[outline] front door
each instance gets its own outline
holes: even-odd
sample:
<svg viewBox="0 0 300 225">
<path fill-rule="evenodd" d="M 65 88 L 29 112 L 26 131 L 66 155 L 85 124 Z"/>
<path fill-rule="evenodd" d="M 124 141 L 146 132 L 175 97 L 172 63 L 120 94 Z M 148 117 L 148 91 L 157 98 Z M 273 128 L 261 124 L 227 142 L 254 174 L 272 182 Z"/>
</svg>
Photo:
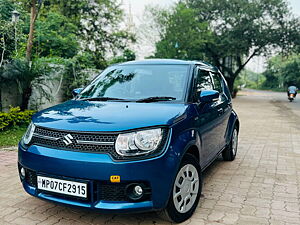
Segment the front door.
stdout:
<svg viewBox="0 0 300 225">
<path fill-rule="evenodd" d="M 217 151 L 219 151 L 219 145 L 220 147 L 219 138 L 216 134 L 218 133 L 219 127 L 219 113 L 218 108 L 216 102 L 208 103 L 200 103 L 196 101 L 199 99 L 200 92 L 203 90 L 213 90 L 213 84 L 211 76 L 209 71 L 201 70 L 199 67 L 196 72 L 195 83 L 194 91 L 195 107 L 197 111 L 197 117 L 195 117 L 195 126 L 199 133 L 201 137 L 201 156 L 202 158 L 201 163 L 203 168 L 208 163 L 214 158 Z"/>
<path fill-rule="evenodd" d="M 225 147 L 226 143 L 226 134 L 229 120 L 231 112 L 231 108 L 232 109 L 230 96 L 227 96 L 224 91 L 224 86 L 223 81 L 219 73 L 211 73 L 212 81 L 213 79 L 214 90 L 218 91 L 220 94 L 219 99 L 216 103 L 215 101 L 216 106 L 219 116 L 217 123 L 218 123 L 218 129 L 216 133 L 217 136 L 219 140 L 219 147 L 218 151 Z"/>
</svg>

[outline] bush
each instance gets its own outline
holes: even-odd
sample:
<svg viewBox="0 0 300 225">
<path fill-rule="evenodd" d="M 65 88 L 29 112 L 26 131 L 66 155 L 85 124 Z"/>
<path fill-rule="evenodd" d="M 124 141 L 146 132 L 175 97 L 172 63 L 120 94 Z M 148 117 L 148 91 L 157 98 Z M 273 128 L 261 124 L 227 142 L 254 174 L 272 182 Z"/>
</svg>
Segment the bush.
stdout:
<svg viewBox="0 0 300 225">
<path fill-rule="evenodd" d="M 36 112 L 32 110 L 28 110 L 22 111 L 21 112 L 20 107 L 11 107 L 8 113 L 2 112 L 0 112 L 0 130 L 3 130 L 10 127 L 19 126 L 24 126 L 29 124 L 31 120 L 32 115 Z"/>
</svg>

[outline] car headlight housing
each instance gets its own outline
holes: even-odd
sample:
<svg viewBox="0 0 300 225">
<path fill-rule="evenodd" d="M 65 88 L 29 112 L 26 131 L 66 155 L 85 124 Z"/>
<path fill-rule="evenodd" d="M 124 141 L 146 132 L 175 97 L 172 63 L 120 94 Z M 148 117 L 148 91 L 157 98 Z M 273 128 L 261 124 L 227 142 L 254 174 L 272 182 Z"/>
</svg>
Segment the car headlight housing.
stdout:
<svg viewBox="0 0 300 225">
<path fill-rule="evenodd" d="M 35 130 L 35 125 L 31 122 L 26 131 L 22 139 L 24 144 L 27 145 L 29 144 L 31 140 Z"/>
<path fill-rule="evenodd" d="M 138 131 L 129 133 L 119 134 L 116 141 L 115 146 L 117 153 L 122 156 L 134 156 L 145 155 L 155 151 L 161 143 L 163 135 L 163 130 L 160 128 L 154 128 L 156 129 L 151 129 Z"/>
</svg>

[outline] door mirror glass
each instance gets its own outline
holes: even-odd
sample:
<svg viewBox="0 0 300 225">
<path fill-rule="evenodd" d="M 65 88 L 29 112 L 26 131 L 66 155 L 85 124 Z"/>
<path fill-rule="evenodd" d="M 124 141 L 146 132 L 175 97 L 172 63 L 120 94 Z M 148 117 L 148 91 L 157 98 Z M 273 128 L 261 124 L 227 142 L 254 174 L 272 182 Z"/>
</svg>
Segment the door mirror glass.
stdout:
<svg viewBox="0 0 300 225">
<path fill-rule="evenodd" d="M 218 101 L 219 97 L 219 95 L 220 95 L 218 91 L 212 90 L 204 90 L 202 91 L 201 91 L 199 95 L 200 95 L 199 98 L 200 102 L 205 103 L 209 103 L 213 102 Z"/>
<path fill-rule="evenodd" d="M 84 89 L 82 88 L 77 88 L 73 90 L 72 93 L 73 97 L 75 97 Z"/>
</svg>

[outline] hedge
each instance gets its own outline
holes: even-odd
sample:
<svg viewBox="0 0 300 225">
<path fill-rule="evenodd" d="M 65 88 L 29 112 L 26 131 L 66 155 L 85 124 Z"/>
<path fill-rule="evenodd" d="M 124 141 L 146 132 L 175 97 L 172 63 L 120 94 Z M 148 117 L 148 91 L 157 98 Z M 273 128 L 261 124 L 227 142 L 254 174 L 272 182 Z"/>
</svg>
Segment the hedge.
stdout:
<svg viewBox="0 0 300 225">
<path fill-rule="evenodd" d="M 0 130 L 4 130 L 6 128 L 17 126 L 27 125 L 30 123 L 32 116 L 36 111 L 32 110 L 28 110 L 22 111 L 21 112 L 20 107 L 11 107 L 9 111 L 10 112 L 0 112 Z"/>
</svg>

